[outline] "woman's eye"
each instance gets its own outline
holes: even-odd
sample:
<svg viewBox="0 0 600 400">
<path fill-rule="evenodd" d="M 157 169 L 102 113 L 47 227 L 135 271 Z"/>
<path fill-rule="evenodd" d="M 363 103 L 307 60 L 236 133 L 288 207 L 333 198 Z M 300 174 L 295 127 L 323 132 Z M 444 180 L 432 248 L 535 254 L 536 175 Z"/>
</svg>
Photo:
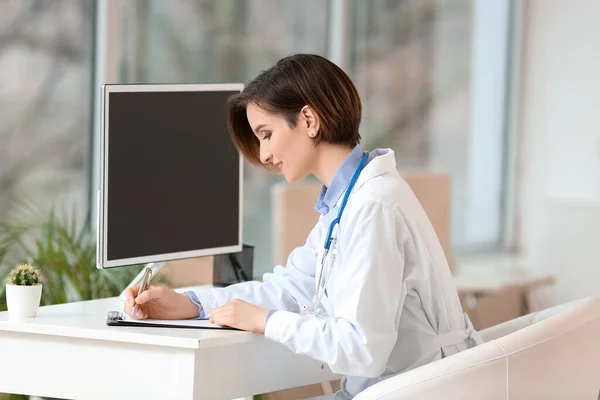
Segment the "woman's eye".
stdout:
<svg viewBox="0 0 600 400">
<path fill-rule="evenodd" d="M 272 134 L 270 133 L 264 133 L 263 136 L 263 140 L 268 140 L 270 139 Z"/>
</svg>

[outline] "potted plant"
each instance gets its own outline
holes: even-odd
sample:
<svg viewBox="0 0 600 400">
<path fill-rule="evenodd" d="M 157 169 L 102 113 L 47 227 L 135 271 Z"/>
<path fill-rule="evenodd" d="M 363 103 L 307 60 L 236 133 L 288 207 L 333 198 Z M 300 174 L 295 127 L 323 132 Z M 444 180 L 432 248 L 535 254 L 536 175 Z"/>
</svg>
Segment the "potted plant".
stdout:
<svg viewBox="0 0 600 400">
<path fill-rule="evenodd" d="M 20 264 L 10 271 L 6 287 L 6 298 L 10 319 L 28 318 L 36 316 L 40 303 L 42 291 L 42 278 L 39 270 L 27 264 Z"/>
<path fill-rule="evenodd" d="M 96 232 L 89 224 L 90 218 L 78 219 L 75 206 L 70 207 L 73 211 L 64 210 L 58 213 L 52 209 L 47 211 L 37 206 L 21 204 L 19 212 L 10 220 L 0 218 L 0 312 L 7 309 L 4 293 L 7 287 L 4 283 L 9 277 L 9 271 L 12 266 L 27 263 L 43 271 L 43 287 L 40 306 L 59 304 L 118 296 L 127 286 L 143 267 L 142 265 L 104 270 L 96 268 Z M 167 279 L 159 276 L 152 280 L 154 284 L 170 285 Z"/>
</svg>

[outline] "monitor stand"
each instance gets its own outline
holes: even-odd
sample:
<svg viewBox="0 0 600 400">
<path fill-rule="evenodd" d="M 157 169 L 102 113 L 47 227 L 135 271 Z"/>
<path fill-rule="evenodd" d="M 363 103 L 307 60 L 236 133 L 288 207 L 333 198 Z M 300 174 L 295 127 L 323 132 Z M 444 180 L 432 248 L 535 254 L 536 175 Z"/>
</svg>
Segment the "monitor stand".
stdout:
<svg viewBox="0 0 600 400">
<path fill-rule="evenodd" d="M 151 271 L 151 275 L 149 281 L 153 278 L 160 269 L 162 269 L 165 264 L 164 262 L 155 262 L 151 263 L 148 263 L 138 274 L 121 293 L 119 297 L 124 297 L 124 294 L 127 289 L 141 282 L 145 271 L 148 267 Z"/>
</svg>

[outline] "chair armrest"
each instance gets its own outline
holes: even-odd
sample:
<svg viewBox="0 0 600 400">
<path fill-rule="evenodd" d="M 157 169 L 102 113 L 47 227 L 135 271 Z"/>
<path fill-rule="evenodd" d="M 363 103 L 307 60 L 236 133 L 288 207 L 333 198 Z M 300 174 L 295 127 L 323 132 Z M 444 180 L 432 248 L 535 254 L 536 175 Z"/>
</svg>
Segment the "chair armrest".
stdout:
<svg viewBox="0 0 600 400">
<path fill-rule="evenodd" d="M 500 398 L 506 399 L 506 354 L 500 345 L 494 341 L 480 345 L 476 347 L 397 375 L 391 377 L 370 387 L 356 396 L 355 400 L 378 399 L 429 399 L 450 398 L 473 399 L 490 398 L 489 393 L 497 393 Z"/>
<path fill-rule="evenodd" d="M 583 298 L 532 313 L 502 323 L 480 331 L 482 337 L 485 343 L 486 342 L 500 338 L 541 321 L 568 311 L 571 310 L 582 307 L 584 304 L 597 302 L 599 300 L 592 298 Z"/>
</svg>

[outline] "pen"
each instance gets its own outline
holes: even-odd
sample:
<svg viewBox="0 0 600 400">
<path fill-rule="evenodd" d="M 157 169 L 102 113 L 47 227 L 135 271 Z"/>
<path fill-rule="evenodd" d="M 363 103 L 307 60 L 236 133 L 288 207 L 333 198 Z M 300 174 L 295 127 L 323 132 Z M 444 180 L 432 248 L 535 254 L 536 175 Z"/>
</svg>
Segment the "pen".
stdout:
<svg viewBox="0 0 600 400">
<path fill-rule="evenodd" d="M 139 287 L 137 296 L 139 297 L 147 287 L 150 280 L 150 279 L 152 272 L 150 268 L 146 268 L 141 282 Z M 132 309 L 132 315 L 131 313 L 132 318 L 134 318 L 137 312 L 138 307 L 136 303 Z"/>
</svg>

